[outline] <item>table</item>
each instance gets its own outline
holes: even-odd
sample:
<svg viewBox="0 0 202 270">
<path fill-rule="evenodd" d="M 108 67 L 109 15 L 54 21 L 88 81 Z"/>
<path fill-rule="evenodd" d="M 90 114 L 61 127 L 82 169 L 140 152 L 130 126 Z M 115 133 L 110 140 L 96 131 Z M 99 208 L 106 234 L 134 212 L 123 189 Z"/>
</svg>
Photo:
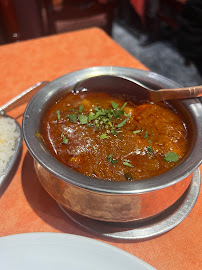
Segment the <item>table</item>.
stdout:
<svg viewBox="0 0 202 270">
<path fill-rule="evenodd" d="M 167 233 L 154 239 L 140 242 L 122 241 L 102 238 L 87 231 L 69 219 L 61 210 L 56 203 L 41 186 L 34 170 L 32 158 L 23 143 L 23 149 L 20 161 L 19 166 L 13 178 L 0 198 L 0 236 L 32 232 L 58 232 L 67 233 L 85 236 L 103 241 L 120 248 L 138 257 L 160 270 L 171 270 L 175 269 L 182 270 L 190 269 L 195 270 L 202 268 L 202 243 L 201 239 L 202 231 L 202 192 L 199 197 L 194 207 L 188 217 L 176 227 Z M 13 44 L 5 45 L 0 47 L 0 72 L 1 76 L 0 85 L 0 106 L 8 101 L 22 91 L 39 81 L 49 80 L 50 81 L 58 77 L 73 71 L 93 66 L 117 66 L 130 67 L 147 70 L 147 68 L 122 48 L 101 30 L 97 28 L 91 28 L 89 29 L 36 39 Z M 15 110 L 9 114 L 18 119 L 21 124 L 24 107 L 22 106 Z"/>
</svg>

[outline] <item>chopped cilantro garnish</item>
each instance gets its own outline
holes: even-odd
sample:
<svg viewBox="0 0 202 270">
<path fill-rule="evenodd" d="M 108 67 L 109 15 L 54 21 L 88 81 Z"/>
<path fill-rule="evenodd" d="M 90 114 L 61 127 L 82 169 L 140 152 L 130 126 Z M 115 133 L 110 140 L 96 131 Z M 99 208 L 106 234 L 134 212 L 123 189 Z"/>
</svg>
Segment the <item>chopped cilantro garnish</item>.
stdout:
<svg viewBox="0 0 202 270">
<path fill-rule="evenodd" d="M 109 159 L 110 163 L 114 155 L 112 154 L 111 153 L 108 157 L 108 161 Z"/>
<path fill-rule="evenodd" d="M 89 116 L 89 121 L 91 121 L 97 119 L 102 113 L 102 111 L 100 110 L 96 112 L 96 114 L 91 113 L 91 116 Z"/>
<path fill-rule="evenodd" d="M 75 113 L 73 114 L 71 114 L 66 117 L 68 117 L 70 121 L 75 123 L 77 120 L 77 114 Z"/>
<path fill-rule="evenodd" d="M 87 124 L 88 122 L 88 117 L 85 115 L 81 115 L 83 114 L 79 115 L 79 120 L 81 124 Z"/>
<path fill-rule="evenodd" d="M 178 159 L 178 154 L 174 152 L 168 152 L 167 154 L 166 152 L 164 159 L 168 162 L 177 162 L 179 158 Z"/>
<path fill-rule="evenodd" d="M 84 105 L 80 105 L 79 108 L 79 113 L 82 113 L 83 111 Z"/>
<path fill-rule="evenodd" d="M 118 162 L 115 158 L 114 160 L 113 157 L 115 155 L 111 154 L 108 156 L 108 161 L 114 165 Z"/>
<path fill-rule="evenodd" d="M 148 152 L 153 153 L 153 147 L 152 149 L 151 145 L 147 146 L 147 148 Z"/>
<path fill-rule="evenodd" d="M 101 106 L 95 107 L 93 107 L 93 111 L 90 111 L 88 115 L 84 115 L 83 113 L 84 105 L 81 104 L 78 108 L 78 113 L 76 113 L 70 114 L 66 116 L 70 121 L 75 123 L 79 120 L 80 124 L 85 124 L 89 127 L 92 127 L 96 129 L 94 130 L 99 130 L 106 129 L 106 135 L 105 135 L 101 135 L 101 139 L 103 139 L 108 138 L 107 134 L 113 133 L 111 134 L 116 135 L 120 132 L 116 129 L 118 129 L 124 126 L 130 117 L 123 109 L 127 104 L 127 102 L 125 102 L 122 106 L 120 110 L 119 108 L 119 104 L 116 103 L 112 101 L 111 100 L 112 108 L 102 108 Z M 71 109 L 72 111 L 74 110 L 75 112 L 75 109 Z M 120 122 L 117 120 L 120 119 Z"/>
<path fill-rule="evenodd" d="M 113 129 L 112 128 L 111 132 L 114 136 L 118 134 L 117 130 Z"/>
<path fill-rule="evenodd" d="M 130 116 L 126 116 L 128 117 L 116 126 L 119 128 L 125 125 L 128 120 Z"/>
<path fill-rule="evenodd" d="M 61 138 L 62 138 L 64 144 L 68 144 L 69 140 L 66 136 L 63 135 L 65 134 L 61 134 Z"/>
<path fill-rule="evenodd" d="M 110 120 L 107 124 L 111 127 L 113 126 Z"/>
<path fill-rule="evenodd" d="M 108 138 L 107 134 L 101 134 L 100 137 L 100 139 L 108 139 L 109 137 Z"/>
<path fill-rule="evenodd" d="M 127 159 L 123 159 L 122 161 L 123 165 L 130 167 L 135 167 L 131 164 L 130 163 L 131 161 Z"/>
<path fill-rule="evenodd" d="M 60 110 L 57 110 L 56 112 L 58 120 L 60 120 L 61 116 L 60 114 Z"/>
<path fill-rule="evenodd" d="M 95 115 L 93 112 L 90 112 L 89 115 L 89 121 L 93 120 Z"/>
<path fill-rule="evenodd" d="M 124 116 L 124 110 L 117 110 L 114 115 L 115 118 L 120 118 L 123 114 Z"/>
<path fill-rule="evenodd" d="M 121 160 L 125 162 L 130 162 L 130 160 L 126 159 Z"/>
<path fill-rule="evenodd" d="M 119 105 L 119 104 L 116 103 L 112 101 L 111 103 L 113 108 L 113 109 L 117 109 Z"/>
<path fill-rule="evenodd" d="M 146 131 L 144 137 L 144 138 L 148 139 L 148 131 Z"/>
<path fill-rule="evenodd" d="M 141 132 L 141 130 L 137 130 L 133 131 L 133 134 L 136 134 Z"/>
<path fill-rule="evenodd" d="M 70 108 L 69 111 L 71 112 L 75 112 L 75 109 L 74 108 Z"/>
<path fill-rule="evenodd" d="M 94 111 L 96 112 L 99 111 L 99 107 L 94 107 Z"/>
<path fill-rule="evenodd" d="M 127 102 L 126 102 L 122 105 L 121 110 L 123 110 L 123 109 L 127 104 Z"/>
</svg>

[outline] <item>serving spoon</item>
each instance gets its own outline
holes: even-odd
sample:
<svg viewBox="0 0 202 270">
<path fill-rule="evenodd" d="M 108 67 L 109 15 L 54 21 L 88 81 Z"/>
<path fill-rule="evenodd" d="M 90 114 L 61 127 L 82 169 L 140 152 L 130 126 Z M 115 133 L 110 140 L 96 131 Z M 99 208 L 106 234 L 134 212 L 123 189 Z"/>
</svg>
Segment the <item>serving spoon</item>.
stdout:
<svg viewBox="0 0 202 270">
<path fill-rule="evenodd" d="M 12 178 L 12 173 L 19 155 L 21 151 L 22 143 L 22 133 L 21 128 L 18 122 L 12 117 L 7 115 L 6 113 L 15 108 L 27 102 L 44 86 L 48 83 L 47 81 L 43 81 L 38 83 L 24 91 L 4 105 L 0 107 L 0 118 L 3 117 L 10 118 L 14 120 L 16 124 L 16 132 L 18 133 L 18 137 L 16 141 L 14 152 L 7 165 L 5 170 L 1 176 L 0 174 L 0 187 L 2 186 L 6 179 L 10 178 L 10 175 Z M 0 194 L 0 198 L 3 193 L 4 189 L 1 189 Z"/>
<path fill-rule="evenodd" d="M 190 98 L 194 98 L 202 96 L 202 86 L 197 86 L 181 88 L 169 89 L 164 89 L 154 90 L 147 87 L 137 81 L 127 77 L 120 77 L 113 75 L 100 75 L 98 76 L 90 77 L 80 82 L 75 86 L 74 91 L 105 91 L 115 93 L 123 93 L 123 89 L 125 94 L 131 94 L 138 103 L 149 101 L 154 101 L 154 102 L 166 100 L 183 99 Z"/>
</svg>

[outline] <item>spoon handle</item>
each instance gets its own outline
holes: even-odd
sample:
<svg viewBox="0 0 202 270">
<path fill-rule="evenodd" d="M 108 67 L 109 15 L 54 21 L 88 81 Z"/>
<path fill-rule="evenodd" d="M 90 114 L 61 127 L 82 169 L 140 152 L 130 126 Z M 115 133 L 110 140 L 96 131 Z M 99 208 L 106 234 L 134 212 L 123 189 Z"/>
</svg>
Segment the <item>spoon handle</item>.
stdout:
<svg viewBox="0 0 202 270">
<path fill-rule="evenodd" d="M 24 91 L 20 94 L 1 107 L 0 108 L 0 115 L 2 115 L 11 110 L 29 101 L 36 93 L 37 92 L 44 86 L 50 82 L 47 81 L 43 81 L 38 83 Z"/>
<path fill-rule="evenodd" d="M 161 89 L 157 91 L 153 92 L 153 93 L 155 97 L 154 97 L 156 101 L 167 100 L 179 99 L 190 98 L 198 97 L 202 96 L 202 84 L 201 86 L 197 86 L 181 88 L 169 89 Z"/>
</svg>

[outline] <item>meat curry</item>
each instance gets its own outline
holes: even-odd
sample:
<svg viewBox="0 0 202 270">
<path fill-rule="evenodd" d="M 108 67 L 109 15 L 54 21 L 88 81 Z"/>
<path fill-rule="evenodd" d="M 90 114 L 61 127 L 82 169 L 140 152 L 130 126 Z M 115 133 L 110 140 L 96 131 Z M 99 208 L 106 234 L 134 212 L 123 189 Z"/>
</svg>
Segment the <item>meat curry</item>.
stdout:
<svg viewBox="0 0 202 270">
<path fill-rule="evenodd" d="M 148 103 L 139 105 L 134 103 L 131 98 L 127 97 L 113 95 L 103 92 L 87 92 L 76 93 L 71 92 L 51 105 L 45 114 L 42 125 L 42 136 L 45 143 L 51 153 L 61 162 L 67 166 L 85 175 L 97 178 L 119 181 L 133 181 L 150 178 L 164 173 L 178 164 L 183 158 L 187 149 L 187 132 L 185 123 L 172 107 L 167 103 Z"/>
</svg>

